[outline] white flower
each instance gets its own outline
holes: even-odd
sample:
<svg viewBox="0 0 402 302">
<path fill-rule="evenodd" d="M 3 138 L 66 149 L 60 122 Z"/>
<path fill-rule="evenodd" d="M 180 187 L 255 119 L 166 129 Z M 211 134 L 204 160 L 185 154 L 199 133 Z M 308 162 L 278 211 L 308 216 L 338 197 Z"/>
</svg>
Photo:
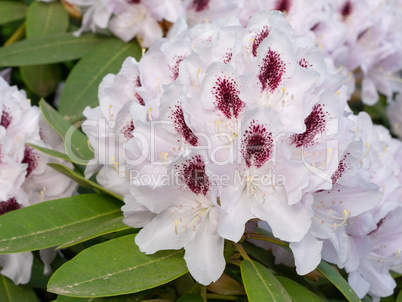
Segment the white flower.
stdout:
<svg viewBox="0 0 402 302">
<path fill-rule="evenodd" d="M 30 143 L 61 152 L 64 152 L 64 145 L 60 136 L 54 132 L 44 119 L 38 107 L 31 106 L 24 91 L 19 91 L 15 86 L 11 87 L 0 77 L 0 110 L 1 115 L 0 128 L 0 215 L 43 201 L 71 196 L 78 186 L 70 179 L 45 164 L 52 162 L 57 162 L 70 166 L 72 165 L 40 152 L 26 144 Z M 1 273 L 10 278 L 17 284 L 29 282 L 33 257 L 31 252 L 8 255 L 1 255 L 0 262 L 3 269 Z"/>
</svg>

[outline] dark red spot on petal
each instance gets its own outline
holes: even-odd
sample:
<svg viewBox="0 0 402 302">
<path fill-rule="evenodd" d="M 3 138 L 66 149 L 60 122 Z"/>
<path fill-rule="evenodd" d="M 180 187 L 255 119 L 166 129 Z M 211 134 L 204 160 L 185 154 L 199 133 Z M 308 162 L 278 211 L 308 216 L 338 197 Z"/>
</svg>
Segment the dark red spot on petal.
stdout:
<svg viewBox="0 0 402 302">
<path fill-rule="evenodd" d="M 181 105 L 177 105 L 172 108 L 172 112 L 169 118 L 173 120 L 173 123 L 175 128 L 181 135 L 190 145 L 195 146 L 198 144 L 198 139 L 193 132 L 188 126 L 185 121 L 184 116 L 184 114 Z"/>
<path fill-rule="evenodd" d="M 347 158 L 350 153 L 346 153 L 340 161 L 337 169 L 331 177 L 332 183 L 333 184 L 335 184 L 340 177 L 348 170 L 350 169 L 348 166 Z"/>
<path fill-rule="evenodd" d="M 121 133 L 122 132 L 124 136 L 127 140 L 133 137 L 132 132 L 134 129 L 135 128 L 132 119 L 128 124 L 121 129 Z"/>
<path fill-rule="evenodd" d="M 228 52 L 223 56 L 222 60 L 224 64 L 226 64 L 230 62 L 232 58 L 232 51 L 231 49 L 227 49 L 230 51 Z"/>
<path fill-rule="evenodd" d="M 143 99 L 138 93 L 134 91 L 134 95 L 137 99 L 140 104 L 140 105 L 145 106 L 145 103 Z M 140 79 L 140 77 L 139 74 L 135 80 L 135 84 L 136 86 L 134 87 L 142 87 L 142 85 Z"/>
<path fill-rule="evenodd" d="M 178 176 L 180 180 L 184 182 L 191 191 L 196 194 L 201 194 L 205 195 L 208 193 L 210 186 L 210 181 L 208 177 L 205 172 L 205 164 L 200 155 L 197 155 L 187 160 L 182 165 L 178 166 L 176 165 L 175 167 L 178 172 Z"/>
<path fill-rule="evenodd" d="M 258 53 L 258 48 L 262 41 L 269 35 L 269 31 L 267 26 L 265 26 L 261 29 L 263 30 L 258 31 L 254 37 L 253 42 L 252 49 L 252 53 L 254 57 L 256 57 Z"/>
<path fill-rule="evenodd" d="M 180 62 L 182 62 L 184 58 L 183 56 L 174 56 L 173 59 L 175 63 L 174 62 L 173 66 L 169 66 L 169 68 L 172 73 L 170 77 L 174 81 L 176 80 L 179 74 L 179 68 Z"/>
<path fill-rule="evenodd" d="M 306 132 L 299 134 L 293 134 L 290 139 L 290 144 L 296 144 L 296 147 L 300 147 L 302 146 L 307 147 L 308 145 L 313 144 L 313 141 L 316 135 L 325 131 L 325 113 L 323 109 L 321 104 L 316 104 L 313 109 L 309 116 L 304 120 L 306 127 Z"/>
<path fill-rule="evenodd" d="M 5 106 L 3 106 L 3 109 L 0 124 L 2 126 L 6 129 L 8 128 L 12 120 L 12 118 L 10 114 Z"/>
<path fill-rule="evenodd" d="M 279 53 L 268 48 L 268 52 L 264 58 L 259 66 L 260 68 L 260 73 L 258 77 L 261 83 L 262 87 L 262 92 L 265 90 L 272 92 L 279 86 L 282 80 L 282 77 L 285 71 L 285 64 L 282 60 Z"/>
<path fill-rule="evenodd" d="M 125 0 L 128 2 L 126 3 L 133 4 L 138 4 L 142 1 L 140 0 Z"/>
<path fill-rule="evenodd" d="M 18 209 L 22 207 L 16 200 L 14 197 L 13 197 L 5 201 L 0 202 L 0 216 L 7 213 Z"/>
<path fill-rule="evenodd" d="M 291 7 L 291 0 L 279 0 L 276 2 L 275 9 L 276 10 L 284 12 L 289 12 L 289 11 Z"/>
<path fill-rule="evenodd" d="M 303 58 L 304 59 L 302 59 L 297 63 L 302 67 L 308 69 L 310 69 L 312 67 L 312 63 L 311 65 L 307 60 Z"/>
<path fill-rule="evenodd" d="M 238 118 L 245 106 L 244 102 L 239 98 L 239 92 L 238 86 L 235 80 L 224 76 L 224 78 L 218 77 L 215 83 L 215 85 L 212 89 L 212 93 L 215 97 L 215 101 L 214 103 L 216 107 L 225 117 L 229 119 L 233 117 Z"/>
<path fill-rule="evenodd" d="M 24 155 L 23 159 L 21 163 L 25 163 L 28 165 L 27 169 L 26 178 L 30 176 L 30 175 L 33 171 L 38 165 L 39 156 L 38 155 L 33 148 L 29 146 L 25 146 Z"/>
<path fill-rule="evenodd" d="M 254 120 L 253 120 L 250 125 L 249 129 L 245 131 L 245 133 L 243 136 L 241 152 L 245 160 L 247 167 L 254 165 L 258 168 L 265 164 L 271 157 L 273 149 L 273 142 L 272 133 L 267 131 L 266 126 L 259 124 Z"/>
<path fill-rule="evenodd" d="M 350 1 L 346 1 L 344 5 L 342 7 L 340 11 L 341 16 L 342 14 L 343 19 L 345 19 L 352 13 L 353 9 L 353 7 Z"/>
<path fill-rule="evenodd" d="M 193 0 L 193 6 L 196 12 L 199 12 L 209 8 L 209 0 Z"/>
</svg>

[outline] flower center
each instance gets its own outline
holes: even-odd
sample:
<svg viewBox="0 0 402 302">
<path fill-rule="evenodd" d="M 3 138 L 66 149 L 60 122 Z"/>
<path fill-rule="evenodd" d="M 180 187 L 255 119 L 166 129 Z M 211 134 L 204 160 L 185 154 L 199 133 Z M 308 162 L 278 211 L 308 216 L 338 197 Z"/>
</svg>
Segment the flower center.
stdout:
<svg viewBox="0 0 402 302">
<path fill-rule="evenodd" d="M 180 180 L 184 182 L 191 191 L 197 195 L 201 194 L 206 195 L 208 192 L 211 184 L 209 178 L 205 172 L 205 164 L 202 159 L 200 155 L 196 155 L 190 159 L 186 160 L 187 161 L 180 166 L 175 166 L 178 171 L 178 176 Z"/>
<path fill-rule="evenodd" d="M 229 79 L 225 77 L 224 78 L 218 77 L 214 87 L 212 89 L 212 93 L 215 97 L 215 105 L 225 117 L 229 119 L 233 117 L 237 119 L 245 106 L 244 102 L 239 98 L 239 93 L 238 86 L 234 79 Z"/>
<path fill-rule="evenodd" d="M 322 107 L 325 106 L 320 104 L 316 104 L 313 109 L 309 116 L 304 120 L 306 127 L 306 132 L 299 134 L 293 134 L 290 139 L 291 139 L 291 144 L 296 144 L 296 147 L 300 147 L 302 146 L 306 147 L 310 144 L 313 144 L 314 137 L 319 133 L 325 131 L 325 114 Z"/>
<path fill-rule="evenodd" d="M 0 216 L 7 213 L 18 209 L 22 207 L 21 206 L 16 200 L 14 197 L 13 197 L 5 201 L 0 202 Z"/>
<path fill-rule="evenodd" d="M 252 52 L 253 56 L 256 57 L 258 53 L 258 48 L 262 41 L 269 35 L 269 31 L 267 26 L 264 26 L 255 36 L 253 39 Z"/>
<path fill-rule="evenodd" d="M 282 80 L 282 77 L 285 71 L 285 63 L 281 59 L 279 53 L 268 48 L 268 52 L 259 66 L 260 68 L 260 73 L 258 77 L 261 83 L 262 87 L 262 92 L 265 90 L 272 92 L 278 87 Z"/>
<path fill-rule="evenodd" d="M 38 165 L 39 156 L 36 154 L 33 148 L 29 146 L 25 146 L 24 155 L 23 159 L 21 163 L 25 163 L 28 165 L 27 170 L 26 179 Z"/>
<path fill-rule="evenodd" d="M 244 137 L 242 143 L 242 147 L 241 152 L 245 160 L 247 167 L 251 167 L 253 163 L 258 169 L 263 165 L 271 158 L 273 146 L 273 142 L 272 133 L 267 131 L 264 125 L 257 124 L 255 120 L 253 120 L 248 130 L 245 131 Z"/>
</svg>

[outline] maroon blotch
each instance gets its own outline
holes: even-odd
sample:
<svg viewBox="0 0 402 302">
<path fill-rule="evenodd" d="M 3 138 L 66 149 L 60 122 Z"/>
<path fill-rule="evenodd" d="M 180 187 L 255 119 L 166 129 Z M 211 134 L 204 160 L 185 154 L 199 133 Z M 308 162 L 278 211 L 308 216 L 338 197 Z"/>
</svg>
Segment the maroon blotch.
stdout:
<svg viewBox="0 0 402 302">
<path fill-rule="evenodd" d="M 247 167 L 249 167 L 253 164 L 258 168 L 265 164 L 271 157 L 273 148 L 273 142 L 272 133 L 267 131 L 265 125 L 258 124 L 254 119 L 250 125 L 249 129 L 245 131 L 245 134 L 243 135 L 242 146 L 241 151 L 246 163 Z"/>
<path fill-rule="evenodd" d="M 8 128 L 12 120 L 12 117 L 5 106 L 3 106 L 3 109 L 1 119 L 0 125 L 4 127 L 6 129 Z"/>
<path fill-rule="evenodd" d="M 190 145 L 195 146 L 198 144 L 198 139 L 193 132 L 188 126 L 185 121 L 184 116 L 184 114 L 181 105 L 177 104 L 179 105 L 175 105 L 172 109 L 172 113 L 169 117 L 173 122 L 175 128 L 181 135 Z"/>
<path fill-rule="evenodd" d="M 261 83 L 262 87 L 262 92 L 265 90 L 272 92 L 279 86 L 282 80 L 282 77 L 285 71 L 285 63 L 281 60 L 280 55 L 277 51 L 273 51 L 269 48 L 267 53 L 262 62 L 259 66 L 260 68 L 260 72 L 258 78 Z"/>
<path fill-rule="evenodd" d="M 233 117 L 237 119 L 245 106 L 244 102 L 239 98 L 239 92 L 238 87 L 236 82 L 234 79 L 223 77 L 224 78 L 218 77 L 215 83 L 215 85 L 212 89 L 212 93 L 215 97 L 215 101 L 214 103 L 216 107 L 225 117 L 229 119 Z"/>
<path fill-rule="evenodd" d="M 208 8 L 209 4 L 209 0 L 193 0 L 193 7 L 194 7 L 196 12 L 199 12 L 204 10 Z"/>
<path fill-rule="evenodd" d="M 183 181 L 191 191 L 197 195 L 201 194 L 206 195 L 208 192 L 211 184 L 209 178 L 205 172 L 205 164 L 200 155 L 197 155 L 187 160 L 180 166 L 175 166 L 178 171 L 178 175 L 181 181 Z"/>
<path fill-rule="evenodd" d="M 258 48 L 262 41 L 269 35 L 269 31 L 267 26 L 264 26 L 263 29 L 256 33 L 256 34 L 253 41 L 252 49 L 252 53 L 254 57 L 256 57 L 258 52 Z"/>
<path fill-rule="evenodd" d="M 7 213 L 21 208 L 21 205 L 16 201 L 17 200 L 13 197 L 5 201 L 0 202 L 0 216 Z"/>
<path fill-rule="evenodd" d="M 25 163 L 28 165 L 27 169 L 26 178 L 30 176 L 30 175 L 33 171 L 38 165 L 39 156 L 36 153 L 32 147 L 26 145 L 25 147 L 23 160 L 22 161 L 21 163 Z"/>
<path fill-rule="evenodd" d="M 296 145 L 297 148 L 302 146 L 306 147 L 311 144 L 313 144 L 314 137 L 319 133 L 325 131 L 325 113 L 323 109 L 321 104 L 316 104 L 313 108 L 312 112 L 310 114 L 304 121 L 306 128 L 306 132 L 299 134 L 293 134 L 290 138 L 290 143 Z"/>
</svg>

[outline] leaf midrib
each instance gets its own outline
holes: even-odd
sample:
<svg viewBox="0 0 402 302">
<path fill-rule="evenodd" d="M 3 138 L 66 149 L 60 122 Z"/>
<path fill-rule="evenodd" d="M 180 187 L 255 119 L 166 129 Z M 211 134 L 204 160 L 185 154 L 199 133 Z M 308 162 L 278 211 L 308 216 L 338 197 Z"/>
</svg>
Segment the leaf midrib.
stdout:
<svg viewBox="0 0 402 302">
<path fill-rule="evenodd" d="M 5 242 L 11 242 L 14 240 L 25 238 L 37 235 L 43 234 L 60 229 L 71 226 L 86 222 L 102 217 L 117 213 L 121 211 L 120 209 L 119 209 L 114 210 L 114 211 L 95 216 L 91 217 L 81 220 L 71 223 L 56 227 L 52 229 L 49 229 L 32 233 L 25 235 L 10 238 L 6 239 L 0 240 L 0 243 Z M 0 252 L 6 251 L 9 249 L 7 248 L 0 248 Z"/>
</svg>

